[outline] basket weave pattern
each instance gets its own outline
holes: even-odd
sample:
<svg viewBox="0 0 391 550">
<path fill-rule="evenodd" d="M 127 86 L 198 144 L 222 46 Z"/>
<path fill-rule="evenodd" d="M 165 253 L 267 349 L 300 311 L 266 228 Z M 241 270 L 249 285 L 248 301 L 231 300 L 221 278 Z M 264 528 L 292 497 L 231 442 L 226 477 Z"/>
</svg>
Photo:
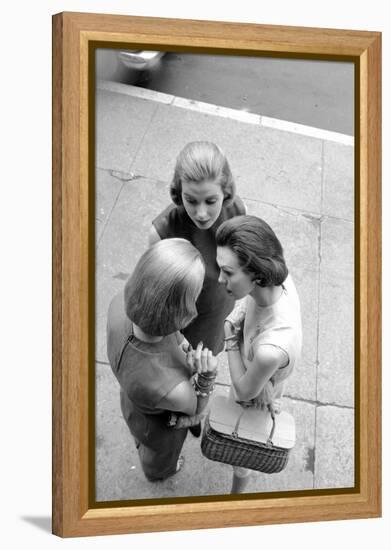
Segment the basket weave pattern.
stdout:
<svg viewBox="0 0 391 550">
<path fill-rule="evenodd" d="M 201 444 L 201 449 L 204 456 L 211 460 L 259 471 L 265 473 L 276 473 L 280 472 L 286 467 L 289 456 L 289 450 L 264 443 L 257 442 L 242 438 L 226 435 L 216 431 L 211 428 L 208 416 L 205 421 Z"/>
</svg>

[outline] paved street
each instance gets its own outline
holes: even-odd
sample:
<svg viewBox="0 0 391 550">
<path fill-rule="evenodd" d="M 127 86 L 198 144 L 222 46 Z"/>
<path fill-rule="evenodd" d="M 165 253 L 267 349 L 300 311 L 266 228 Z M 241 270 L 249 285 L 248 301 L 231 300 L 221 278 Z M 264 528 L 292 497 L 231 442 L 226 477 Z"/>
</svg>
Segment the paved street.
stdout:
<svg viewBox="0 0 391 550">
<path fill-rule="evenodd" d="M 354 64 L 350 62 L 264 57 L 217 55 L 196 53 L 168 52 L 147 70 L 142 71 L 126 67 L 118 58 L 118 51 L 102 49 L 97 52 L 97 70 L 99 78 L 129 84 L 135 84 L 140 87 L 190 99 L 210 103 L 320 128 L 353 135 L 354 131 Z"/>
<path fill-rule="evenodd" d="M 231 468 L 205 459 L 200 453 L 199 440 L 189 435 L 184 445 L 185 466 L 180 473 L 166 481 L 153 484 L 146 481 L 142 473 L 135 447 L 119 408 L 119 388 L 107 361 L 105 336 L 106 314 L 111 297 L 121 289 L 147 244 L 147 236 L 152 220 L 169 202 L 168 188 L 177 154 L 187 142 L 197 140 L 215 141 L 226 152 L 239 192 L 250 213 L 262 217 L 272 226 L 283 245 L 288 266 L 296 284 L 301 299 L 304 335 L 303 356 L 288 384 L 284 405 L 296 420 L 297 441 L 286 470 L 279 474 L 256 476 L 250 483 L 249 492 L 257 492 L 352 486 L 354 470 L 353 273 L 354 268 L 353 223 L 353 146 L 347 137 L 320 131 L 314 136 L 288 125 L 275 125 L 268 119 L 245 117 L 241 112 L 211 107 L 161 94 L 147 93 L 141 98 L 140 90 L 132 86 L 101 82 L 96 95 L 96 370 L 96 500 L 121 500 L 218 494 L 227 494 L 230 488 Z M 230 384 L 226 357 L 221 357 L 217 392 L 227 392 Z"/>
</svg>

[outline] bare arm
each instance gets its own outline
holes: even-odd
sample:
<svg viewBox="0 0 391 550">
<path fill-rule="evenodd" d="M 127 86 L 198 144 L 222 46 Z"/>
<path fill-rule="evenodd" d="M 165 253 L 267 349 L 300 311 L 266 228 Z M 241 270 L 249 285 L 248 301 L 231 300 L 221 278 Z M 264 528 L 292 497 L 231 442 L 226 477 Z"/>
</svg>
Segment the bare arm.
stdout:
<svg viewBox="0 0 391 550">
<path fill-rule="evenodd" d="M 173 388 L 159 403 L 159 407 L 163 408 L 167 410 L 185 414 L 191 416 L 195 415 L 198 408 L 198 400 L 193 387 L 190 381 L 183 381 Z"/>
<path fill-rule="evenodd" d="M 238 345 L 232 344 L 236 340 L 229 340 L 227 345 L 228 361 L 232 383 L 236 394 L 239 399 L 245 401 L 250 400 L 258 396 L 262 390 L 264 390 L 273 375 L 277 370 L 286 360 L 286 358 L 282 351 L 273 346 L 265 345 L 259 346 L 256 351 L 252 362 L 249 362 L 246 369 Z M 225 329 L 226 337 L 231 337 L 234 333 L 229 323 L 225 323 Z"/>
<path fill-rule="evenodd" d="M 160 401 L 159 406 L 168 410 L 181 413 L 190 416 L 197 416 L 201 414 L 207 405 L 209 398 L 209 393 L 208 389 L 197 393 L 190 381 L 184 381 L 179 384 Z M 200 343 L 195 350 L 188 351 L 187 356 L 187 362 L 190 367 L 197 372 L 198 377 L 203 376 L 210 377 L 210 387 L 213 383 L 216 375 L 217 364 L 217 360 L 207 348 L 202 349 L 202 343 Z M 194 423 L 197 423 L 200 419 L 196 419 Z"/>
<path fill-rule="evenodd" d="M 232 351 L 228 352 L 228 360 L 231 378 L 234 389 L 237 396 L 240 400 L 247 401 L 257 397 L 265 387 L 279 367 L 281 362 L 280 354 L 274 350 L 273 346 L 262 346 L 269 350 L 263 350 L 256 354 L 253 361 L 251 362 L 246 370 L 243 364 L 242 358 L 239 351 Z"/>
</svg>

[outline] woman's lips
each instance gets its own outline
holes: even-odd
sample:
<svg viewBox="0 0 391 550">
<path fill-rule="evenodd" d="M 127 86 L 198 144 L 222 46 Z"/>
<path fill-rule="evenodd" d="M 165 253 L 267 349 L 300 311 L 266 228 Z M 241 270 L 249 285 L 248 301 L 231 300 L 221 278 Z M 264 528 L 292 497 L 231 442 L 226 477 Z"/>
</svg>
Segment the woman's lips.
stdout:
<svg viewBox="0 0 391 550">
<path fill-rule="evenodd" d="M 196 222 L 199 226 L 204 227 L 210 223 L 210 220 L 206 221 L 196 221 Z"/>
</svg>

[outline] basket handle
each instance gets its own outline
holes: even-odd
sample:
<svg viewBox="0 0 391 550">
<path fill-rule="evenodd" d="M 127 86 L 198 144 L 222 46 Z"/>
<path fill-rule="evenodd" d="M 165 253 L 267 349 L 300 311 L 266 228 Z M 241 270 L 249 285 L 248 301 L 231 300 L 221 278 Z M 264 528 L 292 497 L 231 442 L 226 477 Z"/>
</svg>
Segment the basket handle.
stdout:
<svg viewBox="0 0 391 550">
<path fill-rule="evenodd" d="M 273 446 L 273 442 L 272 439 L 274 435 L 276 424 L 275 417 L 275 413 L 273 407 L 270 405 L 268 405 L 268 409 L 271 415 L 272 421 L 272 427 L 268 438 L 266 442 L 267 446 Z M 245 410 L 242 406 L 242 410 L 237 419 L 234 429 L 232 433 L 232 437 L 237 438 L 238 436 L 239 427 L 241 419 L 245 411 Z"/>
<path fill-rule="evenodd" d="M 272 446 L 273 444 L 272 438 L 273 438 L 275 430 L 276 425 L 275 414 L 274 410 L 272 406 L 273 405 L 268 405 L 268 409 L 271 415 L 272 421 L 272 428 L 268 438 L 267 443 L 268 446 Z"/>
<path fill-rule="evenodd" d="M 235 425 L 234 429 L 232 433 L 232 437 L 237 438 L 238 436 L 239 425 L 242 417 L 245 411 L 246 410 L 242 408 L 242 410 L 238 417 L 238 418 Z"/>
</svg>

